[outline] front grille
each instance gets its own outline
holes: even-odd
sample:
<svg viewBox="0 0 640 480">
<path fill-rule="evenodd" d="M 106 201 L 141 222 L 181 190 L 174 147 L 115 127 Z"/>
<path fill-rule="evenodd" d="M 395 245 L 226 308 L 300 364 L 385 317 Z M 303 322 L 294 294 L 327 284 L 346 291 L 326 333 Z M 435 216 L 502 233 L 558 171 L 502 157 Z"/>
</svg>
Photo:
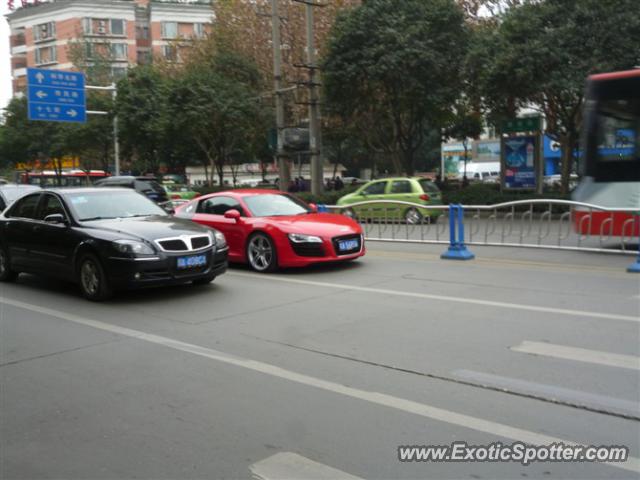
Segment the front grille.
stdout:
<svg viewBox="0 0 640 480">
<path fill-rule="evenodd" d="M 290 241 L 292 248 L 296 254 L 296 255 L 304 257 L 321 257 L 325 256 L 323 245 L 319 243 L 296 243 Z"/>
<path fill-rule="evenodd" d="M 199 249 L 207 247 L 210 245 L 210 238 L 207 236 L 201 236 L 199 237 L 192 237 L 191 239 L 192 247 L 195 251 L 195 249 Z"/>
<path fill-rule="evenodd" d="M 170 240 L 162 240 L 158 242 L 162 249 L 168 251 L 185 251 L 189 250 L 188 246 L 183 240 L 179 239 L 174 239 Z"/>
<path fill-rule="evenodd" d="M 360 235 L 356 234 L 351 234 L 353 235 L 348 235 L 336 237 L 332 239 L 333 246 L 337 256 L 343 255 L 347 255 L 357 253 L 361 251 L 362 245 L 362 239 Z M 342 252 L 339 248 L 339 242 L 347 240 L 357 240 L 357 246 L 348 250 Z"/>
<path fill-rule="evenodd" d="M 169 252 L 182 252 L 199 250 L 212 246 L 212 239 L 207 235 L 199 235 L 197 236 L 184 236 L 172 238 L 168 238 L 157 240 L 157 243 L 162 250 Z"/>
</svg>

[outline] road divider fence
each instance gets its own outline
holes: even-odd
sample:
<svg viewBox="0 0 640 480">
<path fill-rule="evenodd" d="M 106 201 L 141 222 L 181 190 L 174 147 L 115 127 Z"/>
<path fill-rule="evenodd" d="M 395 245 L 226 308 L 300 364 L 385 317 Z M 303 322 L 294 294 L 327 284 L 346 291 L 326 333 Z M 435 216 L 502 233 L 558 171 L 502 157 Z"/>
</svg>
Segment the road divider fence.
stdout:
<svg viewBox="0 0 640 480">
<path fill-rule="evenodd" d="M 442 255 L 443 259 L 469 260 L 475 258 L 468 246 L 494 246 L 532 248 L 637 255 L 636 260 L 628 267 L 628 272 L 640 272 L 640 210 L 636 208 L 611 208 L 567 200 L 538 199 L 507 202 L 491 205 L 432 205 L 401 201 L 375 200 L 355 203 L 347 206 L 331 205 L 319 205 L 319 211 L 343 214 L 351 217 L 361 224 L 366 240 L 436 244 L 448 244 L 448 248 Z"/>
</svg>

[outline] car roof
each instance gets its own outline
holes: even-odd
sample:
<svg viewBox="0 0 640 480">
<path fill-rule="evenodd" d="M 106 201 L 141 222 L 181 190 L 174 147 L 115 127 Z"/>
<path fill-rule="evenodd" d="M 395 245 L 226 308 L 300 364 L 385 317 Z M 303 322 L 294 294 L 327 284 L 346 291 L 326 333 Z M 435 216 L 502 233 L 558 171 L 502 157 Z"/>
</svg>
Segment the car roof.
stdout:
<svg viewBox="0 0 640 480">
<path fill-rule="evenodd" d="M 124 192 L 132 192 L 132 190 L 127 188 L 111 187 L 63 187 L 61 188 L 50 188 L 42 190 L 43 193 L 56 193 L 65 196 L 70 194 L 81 193 L 104 193 L 105 191 Z"/>
<path fill-rule="evenodd" d="M 114 176 L 106 177 L 103 179 L 101 179 L 101 181 L 110 180 L 142 180 L 153 181 L 157 181 L 159 180 L 155 177 L 141 176 L 130 176 L 125 175 L 121 176 Z"/>
<path fill-rule="evenodd" d="M 425 180 L 432 181 L 431 179 L 427 177 L 418 176 L 415 176 L 411 177 L 391 177 L 379 178 L 374 180 L 370 180 L 367 182 L 384 181 L 390 181 L 409 180 L 418 180 L 416 181 Z"/>
<path fill-rule="evenodd" d="M 1 184 L 0 186 L 0 190 L 16 190 L 20 189 L 33 190 L 37 190 L 41 189 L 41 187 L 37 185 L 25 184 L 13 184 L 9 183 L 7 184 Z"/>
<path fill-rule="evenodd" d="M 236 195 L 249 196 L 267 194 L 285 194 L 288 192 L 283 192 L 279 190 L 269 189 L 264 189 L 251 188 L 247 189 L 241 189 L 229 190 L 217 192 L 208 195 L 206 196 L 225 195 Z"/>
</svg>

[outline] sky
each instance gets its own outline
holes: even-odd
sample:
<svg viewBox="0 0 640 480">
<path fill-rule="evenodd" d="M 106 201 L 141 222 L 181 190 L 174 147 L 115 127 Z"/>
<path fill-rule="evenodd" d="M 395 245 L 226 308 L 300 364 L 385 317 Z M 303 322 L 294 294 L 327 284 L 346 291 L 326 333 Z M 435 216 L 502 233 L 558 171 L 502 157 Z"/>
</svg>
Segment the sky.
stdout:
<svg viewBox="0 0 640 480">
<path fill-rule="evenodd" d="M 4 15 L 8 13 L 8 8 L 6 0 L 0 0 L 0 109 L 4 108 L 9 101 L 12 95 L 10 61 L 9 34 L 9 28 L 6 19 Z"/>
</svg>

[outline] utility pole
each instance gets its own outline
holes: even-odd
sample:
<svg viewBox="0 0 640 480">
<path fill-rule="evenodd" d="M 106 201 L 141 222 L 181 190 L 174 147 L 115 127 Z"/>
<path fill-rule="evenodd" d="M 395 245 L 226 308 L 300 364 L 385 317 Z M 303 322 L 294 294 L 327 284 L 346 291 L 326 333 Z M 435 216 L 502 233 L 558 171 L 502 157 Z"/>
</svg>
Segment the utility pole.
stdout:
<svg viewBox="0 0 640 480">
<path fill-rule="evenodd" d="M 120 174 L 119 141 L 118 136 L 118 120 L 117 115 L 114 115 L 113 122 L 114 150 L 115 175 L 119 176 Z M 86 90 L 108 91 L 112 92 L 112 96 L 114 104 L 114 110 L 117 94 L 117 88 L 115 83 L 113 83 L 109 86 L 85 86 Z M 108 115 L 110 112 L 102 111 L 97 111 L 87 110 L 87 115 Z"/>
<path fill-rule="evenodd" d="M 282 84 L 282 61 L 281 50 L 280 27 L 280 20 L 278 0 L 271 0 L 272 33 L 274 73 L 274 86 L 276 117 L 277 141 L 277 146 L 276 155 L 279 172 L 279 189 L 287 192 L 291 179 L 289 168 L 288 157 L 284 151 L 284 102 Z"/>
<path fill-rule="evenodd" d="M 314 33 L 314 8 L 323 6 L 316 3 L 312 0 L 293 0 L 299 3 L 304 3 L 306 11 L 306 32 L 307 54 L 307 65 L 302 67 L 309 69 L 309 80 L 308 84 L 309 96 L 309 139 L 311 158 L 311 194 L 318 195 L 324 191 L 324 165 L 321 130 L 321 119 L 319 95 L 318 68 L 316 60 L 316 53 Z"/>
</svg>

